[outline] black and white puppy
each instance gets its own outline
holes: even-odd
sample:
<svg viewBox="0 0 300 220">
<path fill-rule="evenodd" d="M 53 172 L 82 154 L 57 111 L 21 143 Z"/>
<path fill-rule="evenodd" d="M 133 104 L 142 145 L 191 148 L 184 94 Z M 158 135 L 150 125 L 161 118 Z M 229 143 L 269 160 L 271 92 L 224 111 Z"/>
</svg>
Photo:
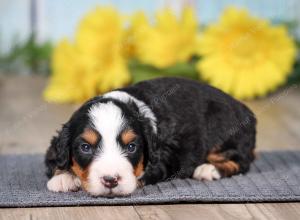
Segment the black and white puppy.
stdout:
<svg viewBox="0 0 300 220">
<path fill-rule="evenodd" d="M 96 196 L 125 195 L 132 193 L 139 186 L 147 184 L 154 184 L 174 177 L 183 178 L 193 178 L 199 180 L 212 180 L 247 172 L 251 163 L 254 159 L 254 155 L 256 128 L 256 120 L 254 115 L 246 106 L 215 88 L 190 80 L 178 78 L 160 78 L 139 83 L 132 86 L 116 90 L 94 98 L 88 101 L 80 107 L 52 140 L 46 155 L 47 174 L 50 179 L 47 184 L 49 190 L 57 192 L 75 191 L 81 187 L 89 193 Z"/>
</svg>

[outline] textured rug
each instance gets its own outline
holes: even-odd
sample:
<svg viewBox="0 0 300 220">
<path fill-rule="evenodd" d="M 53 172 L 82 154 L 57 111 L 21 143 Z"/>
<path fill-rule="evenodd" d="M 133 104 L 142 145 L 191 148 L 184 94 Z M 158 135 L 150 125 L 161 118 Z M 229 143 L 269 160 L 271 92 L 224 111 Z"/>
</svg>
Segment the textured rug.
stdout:
<svg viewBox="0 0 300 220">
<path fill-rule="evenodd" d="M 205 181 L 201 182 L 190 179 L 175 179 L 154 185 L 150 185 L 138 190 L 133 194 L 127 197 L 107 198 L 100 197 L 96 198 L 90 196 L 83 191 L 66 193 L 54 193 L 47 191 L 46 185 L 47 179 L 44 174 L 43 155 L 38 155 L 0 156 L 0 207 L 23 207 L 46 206 L 70 206 L 87 205 L 154 204 L 188 202 L 200 202 L 205 203 L 220 202 L 224 203 L 235 202 L 258 202 L 291 201 L 300 201 L 300 151 L 288 152 L 263 152 L 258 154 L 258 158 L 253 164 L 249 173 L 245 175 L 239 175 L 210 182 Z"/>
</svg>

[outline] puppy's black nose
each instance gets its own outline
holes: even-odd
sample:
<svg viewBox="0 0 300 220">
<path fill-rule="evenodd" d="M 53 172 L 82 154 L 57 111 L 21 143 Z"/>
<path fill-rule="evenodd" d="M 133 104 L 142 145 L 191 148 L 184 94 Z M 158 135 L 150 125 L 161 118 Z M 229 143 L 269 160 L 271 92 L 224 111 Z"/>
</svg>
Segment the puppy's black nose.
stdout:
<svg viewBox="0 0 300 220">
<path fill-rule="evenodd" d="M 105 187 L 109 188 L 113 188 L 117 186 L 118 184 L 118 177 L 108 176 L 103 176 L 102 179 L 103 181 L 102 182 Z"/>
</svg>

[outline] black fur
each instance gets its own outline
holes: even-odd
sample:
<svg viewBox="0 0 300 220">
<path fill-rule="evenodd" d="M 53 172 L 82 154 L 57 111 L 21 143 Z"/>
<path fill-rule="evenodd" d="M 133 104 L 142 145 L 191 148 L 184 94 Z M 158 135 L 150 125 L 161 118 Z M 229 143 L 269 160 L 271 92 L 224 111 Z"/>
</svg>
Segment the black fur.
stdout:
<svg viewBox="0 0 300 220">
<path fill-rule="evenodd" d="M 67 122 L 59 132 L 58 136 L 56 136 L 52 138 L 50 146 L 47 151 L 46 155 L 46 159 L 45 161 L 47 169 L 46 173 L 48 177 L 50 177 L 54 175 L 54 171 L 57 169 L 64 170 L 68 170 L 70 165 L 70 148 L 68 147 L 70 138 L 69 125 Z"/>
<path fill-rule="evenodd" d="M 175 175 L 181 178 L 191 177 L 196 167 L 201 164 L 206 162 L 208 153 L 216 146 L 221 147 L 220 152 L 227 158 L 236 162 L 240 165 L 240 172 L 243 173 L 247 172 L 250 164 L 254 159 L 253 150 L 255 146 L 256 124 L 256 120 L 254 115 L 245 105 L 241 103 L 217 89 L 191 80 L 176 78 L 161 78 L 156 80 L 145 81 L 120 90 L 125 91 L 138 99 L 143 100 L 146 104 L 150 106 L 157 118 L 158 124 L 158 135 L 155 135 L 148 130 L 147 136 L 151 141 L 148 147 L 149 153 L 149 162 L 147 166 L 143 180 L 145 184 L 154 183 L 164 180 Z"/>
<path fill-rule="evenodd" d="M 88 109 L 96 103 L 112 101 L 121 108 L 127 122 L 126 126 L 132 128 L 138 135 L 138 143 L 141 147 L 137 153 L 129 158 L 133 165 L 137 164 L 139 157 L 143 154 L 144 158 L 145 172 L 141 180 L 145 184 L 153 184 L 175 176 L 181 178 L 191 177 L 196 167 L 207 162 L 207 157 L 210 152 L 215 150 L 226 159 L 236 162 L 240 168 L 237 173 L 244 173 L 248 171 L 250 164 L 254 160 L 253 150 L 255 146 L 256 122 L 254 114 L 243 104 L 215 88 L 190 80 L 178 78 L 161 78 L 145 81 L 129 87 L 118 90 L 123 91 L 144 102 L 150 107 L 157 119 L 157 134 L 154 133 L 149 119 L 142 116 L 134 102 L 124 103 L 117 100 L 104 98 L 100 96 L 89 101 L 73 114 L 71 118 L 63 127 L 58 136 L 53 138 L 46 156 L 47 175 L 51 177 L 56 169 L 68 170 L 73 162 L 69 159 L 76 154 L 74 143 L 77 137 L 90 123 L 87 114 Z M 88 164 L 92 157 L 81 164 Z"/>
</svg>

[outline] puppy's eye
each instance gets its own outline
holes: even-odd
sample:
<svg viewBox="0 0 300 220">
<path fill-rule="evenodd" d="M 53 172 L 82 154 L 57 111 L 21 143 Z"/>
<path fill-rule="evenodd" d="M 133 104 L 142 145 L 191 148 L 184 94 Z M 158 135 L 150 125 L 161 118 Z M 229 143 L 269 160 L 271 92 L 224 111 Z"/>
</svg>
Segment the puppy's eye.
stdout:
<svg viewBox="0 0 300 220">
<path fill-rule="evenodd" d="M 84 143 L 80 145 L 80 148 L 83 153 L 90 153 L 91 151 L 91 145 L 87 144 L 88 143 Z"/>
<path fill-rule="evenodd" d="M 127 151 L 130 153 L 134 153 L 136 150 L 136 144 L 135 143 L 131 143 L 127 145 Z"/>
</svg>

